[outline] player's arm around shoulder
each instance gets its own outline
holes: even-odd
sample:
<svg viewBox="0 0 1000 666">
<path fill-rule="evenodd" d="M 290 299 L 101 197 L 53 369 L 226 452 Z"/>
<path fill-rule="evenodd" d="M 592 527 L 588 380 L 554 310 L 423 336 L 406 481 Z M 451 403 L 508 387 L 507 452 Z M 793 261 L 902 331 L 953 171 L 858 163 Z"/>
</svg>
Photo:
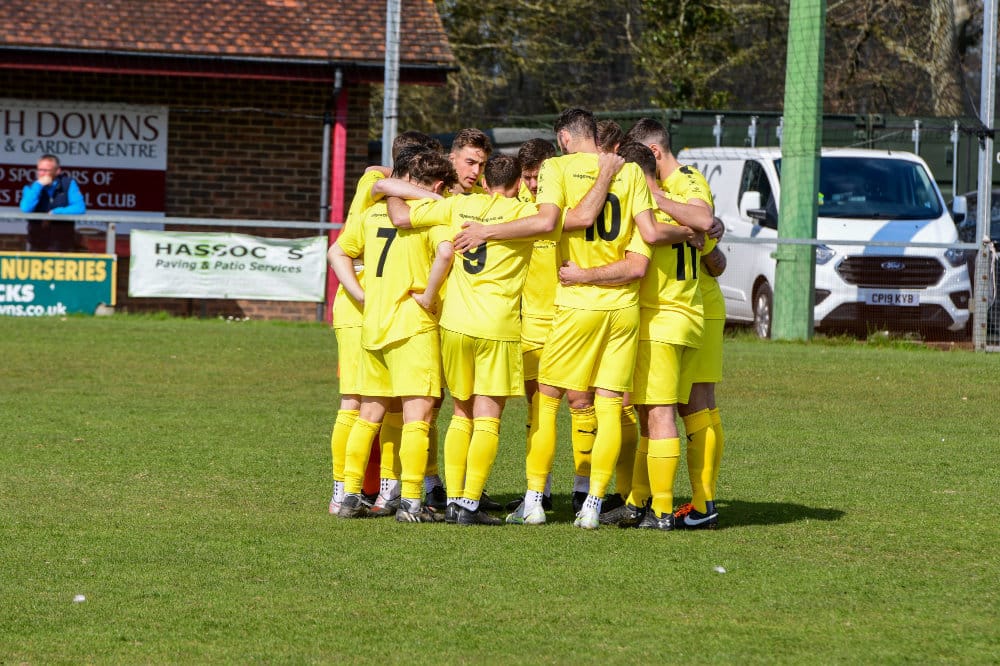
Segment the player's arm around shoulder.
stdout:
<svg viewBox="0 0 1000 666">
<path fill-rule="evenodd" d="M 442 202 L 446 200 L 440 195 L 423 189 L 407 181 L 396 179 L 385 179 L 379 183 L 383 192 L 388 196 L 387 207 L 390 220 L 394 227 L 401 229 L 419 228 L 421 226 L 432 226 L 436 224 L 446 224 L 447 222 L 437 221 L 432 217 L 422 222 L 414 220 L 413 213 L 414 208 L 421 204 L 431 202 Z"/>
<path fill-rule="evenodd" d="M 510 239 L 506 242 L 514 244 L 532 244 L 538 240 L 558 240 L 561 230 L 557 214 L 555 218 L 555 224 L 550 217 L 539 223 L 539 206 L 534 202 L 525 202 L 515 199 L 508 199 L 508 209 L 504 213 L 502 221 L 492 224 L 502 224 L 519 220 L 534 219 L 530 224 L 537 226 L 540 232 L 532 235 Z M 550 227 L 550 231 L 540 231 Z M 490 239 L 503 241 L 504 239 Z"/>
<path fill-rule="evenodd" d="M 388 200 L 391 223 L 398 228 L 424 229 L 437 226 L 446 226 L 451 224 L 454 205 L 458 199 L 454 197 L 444 198 L 439 195 L 427 196 L 428 192 L 424 191 L 424 197 L 412 198 L 405 200 L 394 198 Z"/>
<path fill-rule="evenodd" d="M 696 197 L 681 201 L 677 201 L 678 197 L 658 191 L 653 195 L 659 209 L 669 215 L 679 223 L 700 232 L 708 232 L 713 224 L 714 212 L 709 203 L 702 199 Z"/>
<path fill-rule="evenodd" d="M 523 239 L 532 239 L 549 236 L 557 230 L 561 215 L 561 210 L 553 204 L 538 204 L 536 214 L 499 224 L 485 225 L 475 222 L 466 222 L 454 240 L 454 246 L 457 251 L 464 252 L 477 247 L 488 241 Z"/>
<path fill-rule="evenodd" d="M 671 245 L 675 243 L 697 242 L 698 233 L 689 227 L 665 222 L 656 219 L 656 216 L 652 210 L 647 210 L 638 214 L 635 218 L 636 228 L 642 240 L 649 245 Z"/>
<path fill-rule="evenodd" d="M 649 257 L 639 252 L 626 251 L 624 258 L 616 262 L 596 267 L 582 268 L 571 261 L 565 261 L 559 269 L 559 282 L 565 286 L 579 285 L 618 286 L 630 283 L 641 279 L 645 276 L 649 263 Z"/>
<path fill-rule="evenodd" d="M 382 195 L 375 192 L 375 185 L 380 181 L 387 177 L 379 171 L 366 170 L 359 180 L 355 192 L 348 210 L 348 221 L 353 217 L 358 217 L 363 214 L 366 210 L 376 203 Z"/>
<path fill-rule="evenodd" d="M 655 198 L 657 205 L 679 223 L 690 227 L 698 231 L 708 232 L 713 225 L 714 215 L 713 197 L 707 182 L 702 174 L 696 168 L 683 164 L 667 181 L 667 192 L 660 192 L 660 196 Z"/>
</svg>

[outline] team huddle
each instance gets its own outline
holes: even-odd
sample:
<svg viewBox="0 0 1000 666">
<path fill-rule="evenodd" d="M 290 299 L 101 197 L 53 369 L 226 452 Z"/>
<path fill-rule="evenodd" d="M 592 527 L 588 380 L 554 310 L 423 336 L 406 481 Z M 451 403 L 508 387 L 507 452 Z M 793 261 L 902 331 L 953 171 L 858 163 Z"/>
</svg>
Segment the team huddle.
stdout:
<svg viewBox="0 0 1000 666">
<path fill-rule="evenodd" d="M 561 156 L 548 140 L 531 139 L 513 156 L 494 154 L 487 135 L 476 129 L 461 130 L 446 156 L 439 142 L 419 132 L 405 132 L 393 142 L 393 168 L 370 167 L 360 181 L 341 234 L 328 256 L 341 285 L 333 307 L 338 346 L 341 401 L 331 439 L 334 485 L 329 511 L 345 519 L 393 515 L 399 522 L 444 522 L 465 525 L 543 525 L 552 506 L 551 476 L 557 441 L 557 415 L 564 395 L 569 407 L 575 476 L 573 490 L 574 526 L 595 530 L 600 524 L 663 530 L 716 528 L 716 487 L 724 440 L 713 386 L 721 380 L 724 304 L 715 276 L 725 269 L 725 257 L 715 246 L 722 233 L 707 183 L 698 170 L 679 164 L 669 149 L 669 131 L 655 119 L 641 119 L 626 134 L 612 121 L 597 122 L 588 110 L 568 109 L 553 126 Z M 507 399 L 521 395 L 529 399 L 525 497 L 508 504 L 505 521 L 489 513 L 502 508 L 484 492 L 498 449 L 501 418 Z M 683 418 L 692 501 L 675 508 L 673 486 L 681 452 L 676 416 Z M 450 392 L 455 407 L 443 442 L 444 482 L 439 472 L 436 424 L 443 386 Z M 374 498 L 362 494 L 365 474 L 376 439 L 381 453 L 379 492 Z"/>
</svg>

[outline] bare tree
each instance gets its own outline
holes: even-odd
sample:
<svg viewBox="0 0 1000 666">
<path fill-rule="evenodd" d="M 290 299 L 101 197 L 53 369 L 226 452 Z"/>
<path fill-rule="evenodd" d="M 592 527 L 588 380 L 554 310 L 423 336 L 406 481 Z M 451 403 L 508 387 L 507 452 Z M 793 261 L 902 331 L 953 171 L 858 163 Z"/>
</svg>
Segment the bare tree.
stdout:
<svg viewBox="0 0 1000 666">
<path fill-rule="evenodd" d="M 400 99 L 401 126 L 443 131 L 471 125 L 491 126 L 521 121 L 517 117 L 555 113 L 570 104 L 608 111 L 646 107 L 781 110 L 783 103 L 788 27 L 788 0 L 565 0 L 555 3 L 532 0 L 436 0 L 459 66 L 445 88 L 404 87 Z M 953 117 L 974 113 L 982 29 L 982 0 L 829 0 L 825 19 L 826 33 L 824 110 L 829 113 L 880 113 Z M 376 94 L 372 125 L 376 132 L 380 101 Z"/>
<path fill-rule="evenodd" d="M 826 91 L 827 110 L 835 112 L 880 111 L 906 115 L 927 114 L 941 116 L 954 116 L 963 114 L 961 69 L 957 44 L 954 0 L 930 0 L 926 3 L 913 3 L 908 0 L 839 0 L 828 7 L 828 24 L 826 71 L 828 83 Z"/>
</svg>

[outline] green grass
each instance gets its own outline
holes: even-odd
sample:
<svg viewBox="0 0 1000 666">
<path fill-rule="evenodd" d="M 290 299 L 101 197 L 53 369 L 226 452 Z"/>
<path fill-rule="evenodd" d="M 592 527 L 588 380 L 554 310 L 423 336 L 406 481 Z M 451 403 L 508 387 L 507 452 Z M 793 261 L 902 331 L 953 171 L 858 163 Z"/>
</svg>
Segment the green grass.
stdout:
<svg viewBox="0 0 1000 666">
<path fill-rule="evenodd" d="M 112 318 L 0 319 L 0 416 L 0 663 L 846 663 L 1000 662 L 1000 551 L 998 459 L 1000 355 L 846 344 L 770 344 L 740 336 L 726 341 L 726 380 L 717 390 L 728 437 L 720 487 L 723 530 L 649 534 L 612 528 L 586 534 L 570 526 L 570 447 L 562 441 L 557 456 L 557 513 L 542 528 L 473 528 L 340 520 L 329 516 L 329 433 L 337 403 L 335 336 L 320 325 L 182 320 L 116 316 Z M 501 500 L 522 492 L 524 401 L 513 401 L 503 421 L 501 451 L 488 489 Z M 680 500 L 689 495 L 683 470 L 676 481 Z"/>
</svg>

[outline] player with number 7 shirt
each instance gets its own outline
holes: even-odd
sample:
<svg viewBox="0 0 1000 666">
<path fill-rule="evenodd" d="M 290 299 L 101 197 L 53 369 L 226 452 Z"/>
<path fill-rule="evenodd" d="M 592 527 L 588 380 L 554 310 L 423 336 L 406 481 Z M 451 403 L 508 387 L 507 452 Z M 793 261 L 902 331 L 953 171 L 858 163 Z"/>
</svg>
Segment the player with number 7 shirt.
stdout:
<svg viewBox="0 0 1000 666">
<path fill-rule="evenodd" d="M 360 494 L 364 472 L 373 441 L 392 398 L 397 397 L 402 400 L 403 424 L 399 447 L 401 499 L 396 519 L 401 522 L 440 522 L 444 517 L 422 505 L 423 483 L 428 456 L 430 420 L 434 403 L 441 393 L 440 358 L 437 318 L 438 292 L 450 266 L 452 255 L 449 233 L 445 227 L 422 230 L 398 230 L 391 224 L 386 203 L 379 202 L 367 210 L 360 223 L 345 229 L 334 247 L 331 263 L 338 278 L 353 298 L 363 305 L 360 375 L 361 406 L 347 441 L 344 472 L 345 496 L 338 515 L 345 518 L 365 516 Z M 404 176 L 401 170 L 404 166 L 411 181 L 436 196 L 455 176 L 450 162 L 437 152 L 425 151 L 415 155 L 404 165 L 398 159 L 396 177 Z M 353 258 L 363 257 L 366 268 L 363 288 L 354 273 Z"/>
</svg>

